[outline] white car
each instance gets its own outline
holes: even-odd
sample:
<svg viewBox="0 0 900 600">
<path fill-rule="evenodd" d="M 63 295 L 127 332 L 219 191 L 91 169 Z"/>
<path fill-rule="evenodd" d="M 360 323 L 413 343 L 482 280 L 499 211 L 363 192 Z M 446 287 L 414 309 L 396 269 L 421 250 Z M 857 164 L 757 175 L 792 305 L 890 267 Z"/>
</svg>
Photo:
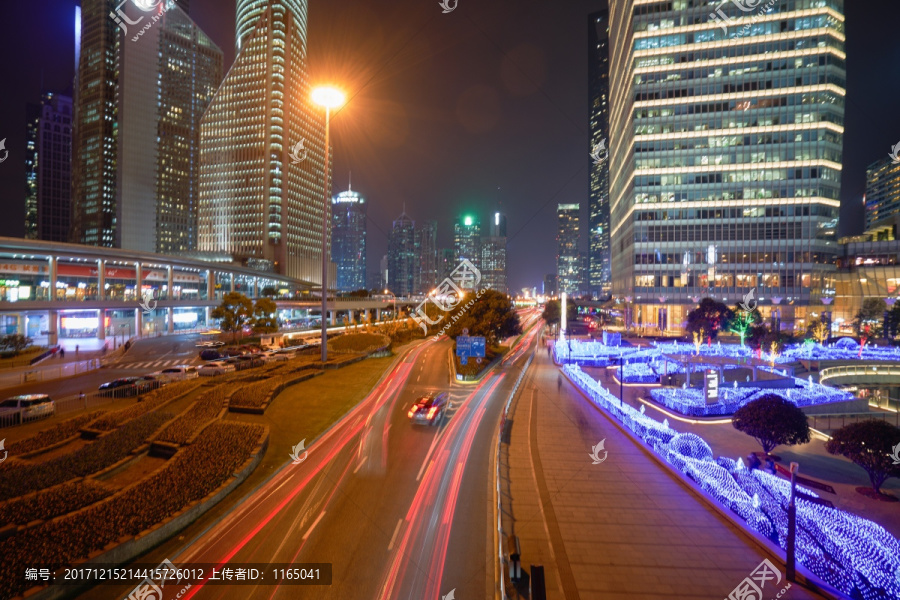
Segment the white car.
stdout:
<svg viewBox="0 0 900 600">
<path fill-rule="evenodd" d="M 27 421 L 45 417 L 49 417 L 55 414 L 55 403 L 47 394 L 33 394 L 13 397 L 0 402 L 0 421 L 5 420 L 5 417 L 11 417 L 14 423 L 22 423 Z"/>
<path fill-rule="evenodd" d="M 158 372 L 152 374 L 160 377 L 169 381 L 182 381 L 199 377 L 199 373 L 197 367 L 189 365 L 178 365 L 176 366 L 167 368 Z"/>
<path fill-rule="evenodd" d="M 296 357 L 296 353 L 291 351 L 280 351 L 271 354 L 271 360 L 276 361 L 287 361 L 292 359 Z"/>
<path fill-rule="evenodd" d="M 235 371 L 235 366 L 232 364 L 220 361 L 214 361 L 202 365 L 197 371 L 199 376 L 214 376 L 221 375 Z"/>
</svg>

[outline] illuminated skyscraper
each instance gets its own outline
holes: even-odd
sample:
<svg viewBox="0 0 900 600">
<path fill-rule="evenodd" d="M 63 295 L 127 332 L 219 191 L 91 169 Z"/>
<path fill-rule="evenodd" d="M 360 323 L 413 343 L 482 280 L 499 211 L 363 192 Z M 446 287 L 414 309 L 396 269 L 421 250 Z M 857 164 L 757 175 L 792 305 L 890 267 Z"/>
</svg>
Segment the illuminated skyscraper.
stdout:
<svg viewBox="0 0 900 600">
<path fill-rule="evenodd" d="M 364 198 L 357 192 L 352 191 L 348 185 L 348 190 L 340 193 L 332 200 L 332 233 L 331 252 L 337 271 L 336 290 L 346 292 L 366 289 L 366 238 L 367 234 L 366 221 L 367 205 Z"/>
<path fill-rule="evenodd" d="M 558 224 L 557 243 L 557 265 L 558 291 L 571 294 L 580 290 L 582 286 L 582 269 L 583 261 L 579 251 L 580 227 L 580 204 L 559 204 L 557 211 Z"/>
<path fill-rule="evenodd" d="M 491 218 L 490 227 L 491 236 L 485 236 L 480 239 L 480 268 L 482 275 L 481 288 L 490 289 L 504 293 L 508 293 L 507 269 L 507 216 L 499 212 L 494 212 Z"/>
<path fill-rule="evenodd" d="M 454 248 L 456 255 L 457 264 L 464 259 L 468 259 L 478 268 L 480 261 L 480 247 L 481 225 L 480 221 L 477 217 L 469 215 L 464 215 L 458 219 L 454 226 Z"/>
<path fill-rule="evenodd" d="M 437 231 L 437 222 L 433 220 L 426 220 L 419 223 L 416 228 L 416 252 L 419 262 L 415 274 L 415 281 L 414 288 L 417 293 L 428 293 L 437 286 L 439 273 L 438 264 Z"/>
<path fill-rule="evenodd" d="M 225 252 L 237 258 L 263 260 L 272 263 L 279 273 L 317 283 L 321 280 L 322 229 L 325 198 L 331 198 L 331 165 L 325 165 L 325 143 L 324 110 L 312 105 L 308 69 L 306 0 L 237 0 L 236 59 L 203 118 L 201 128 L 200 251 Z"/>
<path fill-rule="evenodd" d="M 187 1 L 167 0 L 144 10 L 138 2 L 115 3 L 104 0 L 83 0 L 81 8 L 79 62 L 76 83 L 73 183 L 73 242 L 165 253 L 193 250 L 197 244 L 197 207 L 199 200 L 199 159 L 200 119 L 222 77 L 223 52 L 187 17 Z"/>
<path fill-rule="evenodd" d="M 894 238 L 900 235 L 900 231 L 896 231 L 896 224 L 900 222 L 900 163 L 895 162 L 891 157 L 886 157 L 869 166 L 867 170 L 867 180 L 865 202 L 866 210 L 865 219 L 866 229 L 890 224 Z"/>
<path fill-rule="evenodd" d="M 69 238 L 71 217 L 71 182 L 72 122 L 73 107 L 71 98 L 60 94 L 46 93 L 41 106 L 37 129 L 35 163 L 35 188 L 36 192 L 35 215 L 35 238 L 47 241 L 67 242 Z"/>
<path fill-rule="evenodd" d="M 37 147 L 40 122 L 41 105 L 30 103 L 26 107 L 26 144 L 25 163 L 26 167 L 25 210 L 25 239 L 37 239 L 37 184 L 38 174 L 37 170 L 38 160 L 38 152 Z"/>
<path fill-rule="evenodd" d="M 831 289 L 837 248 L 834 238 L 840 202 L 846 70 L 843 0 L 798 0 L 759 4 L 751 12 L 739 3 L 673 2 L 648 3 L 642 0 L 625 0 L 611 5 L 610 188 L 613 294 L 635 299 L 635 322 L 682 324 L 699 297 L 712 296 L 733 305 L 755 288 L 764 317 L 779 309 L 782 323 L 799 327 L 811 305 Z"/>
<path fill-rule="evenodd" d="M 388 260 L 388 286 L 391 292 L 397 296 L 408 296 L 414 293 L 415 278 L 419 263 L 416 251 L 416 241 L 415 222 L 407 216 L 404 211 L 394 222 L 389 239 Z"/>
<path fill-rule="evenodd" d="M 588 204 L 589 218 L 589 263 L 588 288 L 595 293 L 607 294 L 610 290 L 610 224 L 609 201 L 609 58 L 610 54 L 609 39 L 609 11 L 604 0 L 602 10 L 588 15 L 588 52 L 590 135 L 589 198 Z"/>
</svg>

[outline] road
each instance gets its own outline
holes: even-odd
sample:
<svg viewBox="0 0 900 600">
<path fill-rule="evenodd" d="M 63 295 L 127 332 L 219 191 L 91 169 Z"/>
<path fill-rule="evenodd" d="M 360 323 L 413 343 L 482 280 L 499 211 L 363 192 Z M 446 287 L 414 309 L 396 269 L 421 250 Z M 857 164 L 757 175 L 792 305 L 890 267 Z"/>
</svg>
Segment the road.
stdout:
<svg viewBox="0 0 900 600">
<path fill-rule="evenodd" d="M 534 331 L 511 352 L 510 359 L 476 385 L 450 383 L 450 341 L 428 341 L 411 348 L 366 399 L 308 447 L 307 459 L 294 466 L 286 455 L 285 466 L 244 500 L 236 508 L 169 558 L 178 566 L 205 563 L 333 563 L 332 586 L 269 585 L 230 587 L 209 583 L 193 586 L 181 599 L 255 598 L 439 598 L 454 590 L 458 598 L 492 596 L 494 590 L 493 479 L 490 467 L 499 418 L 517 375 L 534 343 Z M 411 425 L 406 413 L 420 395 L 449 390 L 452 402 L 445 421 L 438 427 Z M 104 588 L 96 588 L 83 596 L 95 598 Z M 305 438 L 300 424 L 297 439 Z"/>
<path fill-rule="evenodd" d="M 122 377 L 147 374 L 177 364 L 198 363 L 199 349 L 194 346 L 199 340 L 209 338 L 198 334 L 179 335 L 137 340 L 120 359 L 103 368 L 80 375 L 51 381 L 31 383 L 3 389 L 0 393 L 5 398 L 21 394 L 44 393 L 57 400 L 76 397 L 82 392 L 88 394 L 96 390 L 100 384 Z M 50 358 L 43 362 L 40 366 L 51 366 L 56 359 Z M 71 351 L 66 358 L 72 358 Z"/>
</svg>

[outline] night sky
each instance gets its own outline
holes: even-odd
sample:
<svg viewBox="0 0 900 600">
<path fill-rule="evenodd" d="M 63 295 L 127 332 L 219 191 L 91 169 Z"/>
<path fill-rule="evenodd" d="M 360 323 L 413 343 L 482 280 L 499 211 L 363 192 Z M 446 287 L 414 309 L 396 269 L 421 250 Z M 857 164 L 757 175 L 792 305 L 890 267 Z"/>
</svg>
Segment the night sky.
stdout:
<svg viewBox="0 0 900 600">
<path fill-rule="evenodd" d="M 309 39 L 312 82 L 333 83 L 346 89 L 351 100 L 332 122 L 335 152 L 335 191 L 346 189 L 350 170 L 354 188 L 369 201 L 369 271 L 376 270 L 386 247 L 391 222 L 405 208 L 412 219 L 437 219 L 440 246 L 452 246 L 452 220 L 463 212 L 480 214 L 484 223 L 498 206 L 509 216 L 510 291 L 540 284 L 544 275 L 555 271 L 555 204 L 581 202 L 586 221 L 588 183 L 587 17 L 600 3 L 589 0 L 544 1 L 460 0 L 454 13 L 443 14 L 437 0 L 310 0 Z M 74 0 L 4 0 L 0 26 L 0 139 L 7 138 L 8 160 L 0 165 L 0 235 L 22 237 L 24 228 L 24 192 L 25 104 L 39 101 L 41 90 L 64 91 L 74 76 Z M 860 233 L 866 166 L 886 155 L 900 139 L 900 43 L 900 4 L 895 0 L 847 0 L 848 103 L 846 117 L 841 234 Z M 191 17 L 224 49 L 228 66 L 234 58 L 234 0 L 192 0 Z"/>
</svg>

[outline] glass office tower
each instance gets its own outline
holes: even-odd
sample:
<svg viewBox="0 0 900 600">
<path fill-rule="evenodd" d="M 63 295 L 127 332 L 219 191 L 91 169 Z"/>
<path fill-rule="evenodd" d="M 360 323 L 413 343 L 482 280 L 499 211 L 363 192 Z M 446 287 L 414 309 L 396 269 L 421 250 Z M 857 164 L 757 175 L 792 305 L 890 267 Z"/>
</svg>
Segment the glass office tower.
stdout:
<svg viewBox="0 0 900 600">
<path fill-rule="evenodd" d="M 366 289 L 366 266 L 367 204 L 362 196 L 348 187 L 347 191 L 339 193 L 332 201 L 332 233 L 331 250 L 337 273 L 336 290 L 346 292 Z"/>
<path fill-rule="evenodd" d="M 579 252 L 580 226 L 580 204 L 559 204 L 557 210 L 558 227 L 557 238 L 557 266 L 558 292 L 571 294 L 582 290 L 583 260 Z"/>
<path fill-rule="evenodd" d="M 613 294 L 621 299 L 631 298 L 635 305 L 635 319 L 648 327 L 665 321 L 675 330 L 700 298 L 710 296 L 733 305 L 754 288 L 763 314 L 776 313 L 784 328 L 802 327 L 808 311 L 822 308 L 818 298 L 831 293 L 837 246 L 834 238 L 839 208 L 845 91 L 844 17 L 842 0 L 782 0 L 747 13 L 732 2 L 719 7 L 682 0 L 657 1 L 627 0 L 611 7 L 611 133 L 610 152 Z"/>
<path fill-rule="evenodd" d="M 590 141 L 589 194 L 588 206 L 589 218 L 589 269 L 588 282 L 591 293 L 606 296 L 611 290 L 610 268 L 609 162 L 608 157 L 609 129 L 609 57 L 610 53 L 609 38 L 609 12 L 607 3 L 603 2 L 603 9 L 588 16 L 588 52 Z"/>
<path fill-rule="evenodd" d="M 237 0 L 236 59 L 201 121 L 200 225 L 199 250 L 209 252 L 222 252 L 244 261 L 262 261 L 273 266 L 277 272 L 314 283 L 321 283 L 322 236 L 323 220 L 327 212 L 327 236 L 331 235 L 330 205 L 325 204 L 331 197 L 331 164 L 325 165 L 325 110 L 311 104 L 307 40 L 307 4 L 305 0 Z"/>
</svg>

